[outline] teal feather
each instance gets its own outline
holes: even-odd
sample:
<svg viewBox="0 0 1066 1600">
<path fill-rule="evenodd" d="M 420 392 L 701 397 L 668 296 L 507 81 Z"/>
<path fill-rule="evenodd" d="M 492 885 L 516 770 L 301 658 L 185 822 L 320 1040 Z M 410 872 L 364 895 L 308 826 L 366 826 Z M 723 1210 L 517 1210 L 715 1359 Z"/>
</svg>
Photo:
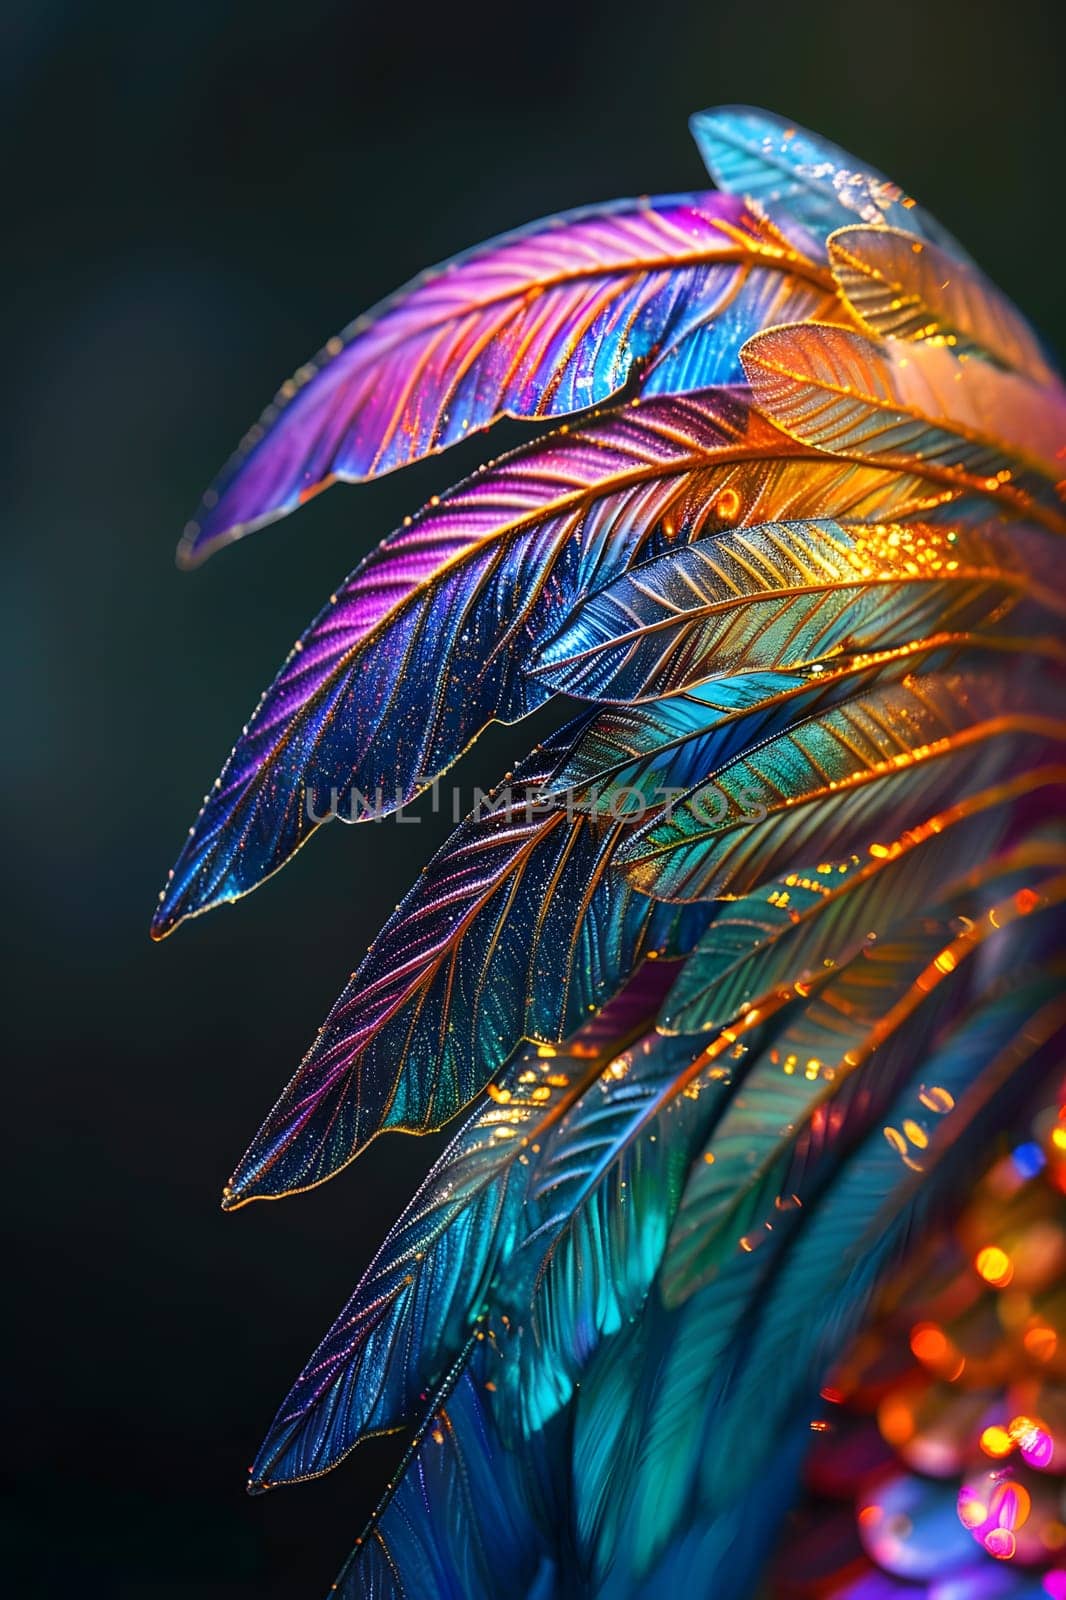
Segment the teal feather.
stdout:
<svg viewBox="0 0 1066 1600">
<path fill-rule="evenodd" d="M 450 1143 L 382 1245 L 347 1305 L 307 1364 L 278 1413 L 250 1471 L 250 1487 L 256 1490 L 319 1475 L 337 1464 L 361 1439 L 413 1425 L 476 1329 L 502 1265 L 529 1231 L 531 1212 L 527 1203 L 532 1171 L 530 1153 L 599 1077 L 608 1061 L 633 1033 L 646 1030 L 677 966 L 650 962 L 619 998 L 581 1028 L 567 1046 L 550 1053 L 532 1045 L 519 1052 L 501 1074 L 493 1092 Z"/>
<path fill-rule="evenodd" d="M 944 1141 L 931 1144 L 937 1163 L 930 1175 L 905 1164 L 877 1125 L 816 1203 L 789 1213 L 794 1227 L 776 1235 L 772 1246 L 747 1255 L 736 1250 L 721 1275 L 675 1310 L 655 1309 L 642 1335 L 659 1352 L 654 1362 L 633 1360 L 643 1386 L 623 1411 L 631 1435 L 611 1438 L 611 1456 L 579 1455 L 593 1497 L 598 1481 L 621 1480 L 627 1490 L 613 1495 L 601 1541 L 637 1571 L 646 1572 L 669 1550 L 687 1523 L 716 1525 L 748 1487 L 772 1482 L 768 1463 L 795 1406 L 813 1402 L 818 1381 L 886 1271 L 894 1263 L 920 1208 L 951 1198 L 950 1180 L 999 1132 L 1008 1073 L 1049 1040 L 1046 1028 L 1030 1043 L 1024 1039 L 1024 1021 L 1047 1001 L 1048 980 L 1035 973 L 1024 979 L 1013 957 L 1008 963 L 1017 977 L 947 1038 L 935 1059 L 912 1052 L 908 1083 L 886 1117 L 896 1127 L 914 1116 L 928 1127 L 930 1115 L 918 1096 L 922 1081 L 953 1089 L 959 1103 L 943 1124 Z M 774 1351 L 756 1362 L 740 1330 L 774 1327 L 786 1330 Z M 606 1348 L 582 1386 L 581 1404 L 593 1407 L 602 1369 L 623 1358 Z M 891 1236 L 885 1198 L 905 1208 Z M 981 1138 L 972 1135 L 968 1119 L 986 1115 Z M 960 1098 L 971 1081 L 978 1085 L 974 1102 Z M 763 1400 L 772 1393 L 779 1397 L 769 1410 Z M 995 1109 L 988 1119 L 984 1099 L 992 1099 Z M 589 1442 L 588 1422 L 577 1436 Z"/>
<path fill-rule="evenodd" d="M 867 941 L 876 922 L 880 936 L 950 893 L 949 881 L 963 877 L 992 853 L 1010 826 L 1012 809 L 1036 791 L 1057 789 L 1066 779 L 1066 768 L 1042 768 L 977 795 L 903 835 L 892 850 L 866 860 L 802 868 L 724 907 L 683 967 L 663 1007 L 660 1026 L 671 1032 L 708 1031 L 739 1015 L 759 997 L 846 963 Z"/>
<path fill-rule="evenodd" d="M 880 651 L 937 633 L 966 632 L 993 616 L 1002 617 L 1034 587 L 1032 574 L 1050 555 L 1050 541 L 1035 540 L 1023 530 L 1011 534 L 888 527 L 856 527 L 821 520 L 746 528 L 645 562 L 586 600 L 566 629 L 544 648 L 533 670 L 553 687 L 584 698 L 632 702 L 669 695 L 715 678 L 807 665 L 843 651 Z M 1061 614 L 1061 597 L 1047 591 L 1047 603 Z"/>
<path fill-rule="evenodd" d="M 854 1124 L 862 1125 L 891 1092 L 891 1085 L 913 1065 L 916 1040 L 931 1030 L 929 1013 L 946 1003 L 939 985 L 911 1017 L 905 1014 L 884 1040 L 879 1027 L 916 992 L 915 983 L 952 939 L 946 922 L 932 921 L 918 935 L 877 942 L 830 979 L 751 1067 L 737 1096 L 716 1129 L 703 1161 L 694 1163 L 674 1225 L 663 1267 L 663 1290 L 669 1304 L 679 1304 L 711 1279 L 739 1246 L 752 1255 L 777 1242 L 771 1236 L 789 1227 L 821 1162 L 836 1163 L 838 1145 Z M 876 1074 L 862 1071 L 874 1044 L 880 1044 Z"/>
<path fill-rule="evenodd" d="M 922 1064 L 923 1075 L 956 1099 L 958 1114 L 950 1112 L 921 1154 L 905 1163 L 878 1127 L 821 1201 L 817 1215 L 806 1223 L 774 1283 L 772 1307 L 763 1303 L 752 1337 L 721 1401 L 728 1414 L 716 1422 L 717 1448 L 704 1457 L 704 1491 L 712 1501 L 731 1497 L 737 1487 L 723 1465 L 730 1459 L 736 1464 L 740 1430 L 757 1406 L 766 1424 L 744 1459 L 742 1471 L 757 1477 L 772 1446 L 772 1430 L 804 1375 L 810 1390 L 841 1350 L 847 1333 L 855 1326 L 884 1267 L 912 1222 L 910 1207 L 929 1203 L 925 1186 L 937 1183 L 939 1161 L 948 1155 L 987 1098 L 1003 1088 L 1005 1076 L 1033 1053 L 1029 1029 L 1042 1047 L 1066 1028 L 1066 1008 L 1054 996 L 1059 984 L 1046 976 L 1018 975 L 1012 979 L 1009 992 L 982 1006 Z M 930 1123 L 913 1082 L 888 1113 L 888 1126 L 897 1128 L 915 1118 Z"/>
<path fill-rule="evenodd" d="M 748 892 L 770 878 L 812 857 L 840 862 L 923 821 L 944 806 L 1006 775 L 1019 760 L 1034 760 L 1066 731 L 1066 725 L 1040 709 L 1041 688 L 986 669 L 915 675 L 833 707 L 722 766 L 673 805 L 667 817 L 653 817 L 627 839 L 617 854 L 635 886 L 644 892 L 681 901 Z"/>
</svg>

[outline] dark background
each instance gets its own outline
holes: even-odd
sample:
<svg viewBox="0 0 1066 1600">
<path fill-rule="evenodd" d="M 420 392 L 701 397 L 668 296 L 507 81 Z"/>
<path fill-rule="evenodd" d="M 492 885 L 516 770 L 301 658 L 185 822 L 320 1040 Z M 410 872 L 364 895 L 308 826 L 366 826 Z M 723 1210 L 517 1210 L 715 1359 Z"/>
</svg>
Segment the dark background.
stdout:
<svg viewBox="0 0 1066 1600">
<path fill-rule="evenodd" d="M 336 1183 L 292 1201 L 221 1215 L 217 1191 L 366 945 L 436 840 L 434 829 L 331 829 L 261 893 L 151 947 L 145 929 L 162 876 L 234 736 L 296 634 L 355 560 L 404 515 L 475 462 L 484 440 L 393 479 L 333 493 L 187 577 L 174 570 L 172 547 L 204 484 L 284 376 L 353 316 L 423 266 L 521 221 L 581 202 L 702 185 L 686 114 L 714 102 L 746 100 L 779 110 L 866 156 L 921 197 L 1064 351 L 1062 27 L 1038 0 L 935 0 L 913 10 L 850 2 L 471 6 L 341 5 L 314 0 L 77 6 L 54 0 L 14 0 L 1 26 L 5 143 L 7 430 L 4 614 L 6 862 L 15 892 L 3 927 L 9 1074 L 5 1275 L 14 1348 L 3 1369 L 9 1498 L 2 1566 L 18 1595 L 295 1597 L 323 1593 L 397 1455 L 390 1443 L 364 1447 L 326 1481 L 248 1501 L 242 1475 L 277 1404 L 428 1161 L 425 1143 L 385 1139 Z M 530 736 L 524 729 L 486 739 L 458 775 L 464 783 L 495 777 Z"/>
</svg>

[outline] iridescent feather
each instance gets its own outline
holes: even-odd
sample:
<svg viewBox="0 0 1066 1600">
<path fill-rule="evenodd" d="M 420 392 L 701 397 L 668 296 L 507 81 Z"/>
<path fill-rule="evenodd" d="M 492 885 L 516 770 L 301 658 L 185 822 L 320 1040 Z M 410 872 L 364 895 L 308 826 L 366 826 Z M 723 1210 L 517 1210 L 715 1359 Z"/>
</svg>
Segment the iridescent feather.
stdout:
<svg viewBox="0 0 1066 1600">
<path fill-rule="evenodd" d="M 960 248 L 942 226 L 888 178 L 823 139 L 778 116 L 751 107 L 735 106 L 699 112 L 690 119 L 691 131 L 710 174 L 719 190 L 778 207 L 819 238 L 852 221 L 903 227 L 918 238 L 933 240 L 965 260 Z"/>
<path fill-rule="evenodd" d="M 651 393 L 671 393 L 738 381 L 740 345 L 759 327 L 832 311 L 835 296 L 826 270 L 789 242 L 765 214 L 722 194 L 696 194 L 576 211 L 509 234 L 436 267 L 350 325 L 288 381 L 215 483 L 181 541 L 181 560 L 193 565 L 215 548 L 288 513 L 334 481 L 372 478 L 444 448 L 506 415 L 535 419 L 585 411 L 643 375 Z"/>
</svg>

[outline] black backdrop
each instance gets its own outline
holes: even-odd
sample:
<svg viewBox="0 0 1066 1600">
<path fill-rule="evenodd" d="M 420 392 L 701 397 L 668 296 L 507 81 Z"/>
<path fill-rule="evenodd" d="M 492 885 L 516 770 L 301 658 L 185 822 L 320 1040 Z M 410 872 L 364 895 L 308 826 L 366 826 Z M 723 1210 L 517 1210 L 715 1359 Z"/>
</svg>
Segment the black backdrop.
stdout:
<svg viewBox="0 0 1066 1600">
<path fill-rule="evenodd" d="M 260 894 L 150 947 L 145 928 L 156 892 L 203 791 L 291 639 L 355 559 L 425 497 L 472 465 L 482 444 L 360 490 L 339 489 L 190 577 L 175 572 L 172 545 L 201 488 L 282 378 L 347 320 L 424 265 L 521 221 L 577 203 L 702 183 L 684 118 L 706 103 L 745 100 L 778 109 L 869 157 L 935 210 L 1063 351 L 1061 42 L 1050 1 L 934 0 L 913 9 L 820 0 L 807 4 L 637 3 L 435 8 L 234 0 L 164 6 L 13 0 L 3 24 L 6 252 L 17 274 L 5 301 L 11 463 L 5 486 L 5 863 L 14 886 L 4 927 L 10 1103 L 5 1138 L 8 1326 L 16 1345 L 4 1368 L 5 1470 L 12 1480 L 3 1562 L 20 1595 L 295 1597 L 323 1592 L 397 1454 L 389 1442 L 366 1447 L 325 1482 L 247 1501 L 242 1473 L 276 1404 L 428 1160 L 425 1143 L 387 1139 L 335 1184 L 287 1203 L 221 1216 L 216 1192 L 350 970 L 436 838 L 433 828 L 330 830 Z M 466 783 L 495 776 L 529 737 L 526 728 L 487 739 L 459 773 Z"/>
</svg>

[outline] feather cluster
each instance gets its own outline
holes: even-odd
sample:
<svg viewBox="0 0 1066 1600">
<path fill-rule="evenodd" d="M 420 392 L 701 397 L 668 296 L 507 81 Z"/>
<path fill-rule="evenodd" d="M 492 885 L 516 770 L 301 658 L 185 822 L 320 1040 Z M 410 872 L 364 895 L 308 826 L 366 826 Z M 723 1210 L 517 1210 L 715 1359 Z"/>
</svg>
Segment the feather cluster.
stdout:
<svg viewBox="0 0 1066 1600">
<path fill-rule="evenodd" d="M 735 108 L 699 114 L 691 127 L 717 190 L 592 208 L 529 226 L 430 271 L 347 328 L 287 384 L 205 498 L 180 547 L 187 564 L 287 513 L 330 484 L 389 472 L 509 416 L 556 424 L 409 517 L 338 587 L 262 697 L 203 805 L 160 900 L 153 932 L 251 891 L 286 862 L 326 816 L 381 814 L 432 785 L 491 721 L 516 722 L 553 697 L 570 697 L 575 716 L 452 834 L 377 937 L 225 1188 L 227 1208 L 321 1184 L 385 1130 L 428 1131 L 473 1107 L 283 1403 L 251 1472 L 255 1490 L 322 1474 L 370 1434 L 407 1432 L 407 1460 L 338 1582 L 344 1596 L 618 1597 L 749 1595 L 796 1488 L 819 1386 L 918 1234 L 959 1203 L 1003 1132 L 1053 1080 L 1066 1024 L 1055 957 L 1066 885 L 1066 846 L 1052 825 L 1066 785 L 1062 550 L 1066 391 L 1032 328 L 935 220 L 881 174 L 767 113 Z"/>
</svg>

